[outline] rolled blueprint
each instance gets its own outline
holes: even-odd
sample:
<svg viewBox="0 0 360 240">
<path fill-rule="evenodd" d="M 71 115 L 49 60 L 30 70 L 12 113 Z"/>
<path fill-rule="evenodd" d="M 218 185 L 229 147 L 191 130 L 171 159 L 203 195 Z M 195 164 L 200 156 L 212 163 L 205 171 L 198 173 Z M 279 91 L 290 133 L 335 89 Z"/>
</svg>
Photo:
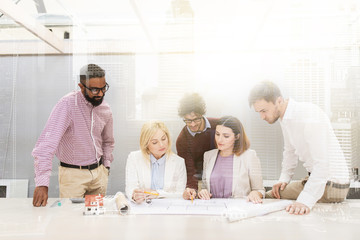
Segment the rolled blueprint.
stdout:
<svg viewBox="0 0 360 240">
<path fill-rule="evenodd" d="M 122 192 L 117 192 L 115 196 L 116 207 L 119 212 L 119 214 L 124 215 L 126 215 L 128 212 L 129 208 L 129 204 L 125 196 Z"/>
</svg>

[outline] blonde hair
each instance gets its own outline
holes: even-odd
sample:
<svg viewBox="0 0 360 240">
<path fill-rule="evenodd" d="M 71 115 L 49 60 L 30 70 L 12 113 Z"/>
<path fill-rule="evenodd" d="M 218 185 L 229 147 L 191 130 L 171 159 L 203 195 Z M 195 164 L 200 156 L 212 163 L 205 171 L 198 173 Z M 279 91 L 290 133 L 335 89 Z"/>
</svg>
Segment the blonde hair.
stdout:
<svg viewBox="0 0 360 240">
<path fill-rule="evenodd" d="M 152 138 L 158 130 L 162 130 L 165 134 L 167 136 L 168 142 L 168 148 L 166 152 L 167 156 L 168 156 L 172 153 L 171 148 L 171 143 L 170 134 L 168 129 L 163 122 L 157 121 L 152 121 L 145 123 L 142 127 L 140 137 L 140 148 L 142 152 L 142 153 L 146 159 L 150 160 L 150 152 L 148 148 L 149 143 Z"/>
</svg>

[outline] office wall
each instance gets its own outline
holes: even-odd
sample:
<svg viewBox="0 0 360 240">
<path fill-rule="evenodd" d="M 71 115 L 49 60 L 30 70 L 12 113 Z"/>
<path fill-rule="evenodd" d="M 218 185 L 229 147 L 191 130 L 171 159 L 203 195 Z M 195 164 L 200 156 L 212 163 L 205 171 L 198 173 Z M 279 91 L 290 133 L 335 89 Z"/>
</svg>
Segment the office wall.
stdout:
<svg viewBox="0 0 360 240">
<path fill-rule="evenodd" d="M 205 85 L 202 81 L 196 83 L 199 87 L 195 87 L 188 82 L 181 87 L 179 77 L 174 80 L 171 75 L 162 74 L 160 68 L 153 74 L 146 74 L 147 70 L 142 68 L 151 60 L 146 56 L 124 55 L 109 55 L 73 56 L 69 55 L 53 56 L 37 56 L 6 56 L 0 57 L 0 69 L 2 88 L 0 112 L 0 178 L 7 179 L 29 179 L 29 197 L 33 197 L 34 179 L 33 159 L 31 152 L 44 126 L 53 107 L 61 97 L 69 92 L 77 89 L 79 67 L 87 63 L 97 63 L 106 70 L 110 90 L 106 94 L 106 99 L 112 108 L 114 119 L 115 146 L 114 153 L 114 161 L 111 167 L 111 173 L 109 181 L 108 194 L 114 194 L 118 191 L 124 191 L 125 168 L 126 158 L 130 152 L 139 149 L 138 145 L 140 130 L 143 123 L 151 119 L 159 119 L 164 121 L 170 129 L 173 144 L 172 148 L 175 152 L 175 140 L 183 125 L 177 114 L 178 101 L 185 91 L 198 91 L 203 95 L 207 104 L 207 116 L 216 117 L 227 115 L 234 115 L 242 121 L 251 141 L 252 148 L 256 150 L 262 163 L 264 179 L 278 179 L 280 172 L 280 164 L 282 156 L 282 134 L 278 123 L 270 125 L 259 119 L 258 115 L 250 109 L 247 103 L 247 94 L 252 84 L 242 84 L 237 81 L 237 88 L 227 88 L 214 81 Z M 58 197 L 58 159 L 54 157 L 49 192 L 50 197 Z M 173 66 L 181 74 L 178 69 L 182 63 L 189 61 L 189 56 L 180 56 L 176 60 L 178 65 L 172 65 L 166 71 L 170 74 Z M 222 84 L 231 84 L 241 77 L 239 73 L 224 79 Z M 305 174 L 301 166 L 294 178 L 298 179 Z M 200 78 L 196 74 L 192 76 L 184 74 L 182 78 Z M 148 81 L 156 81 L 152 86 Z M 223 89 L 228 91 L 219 91 Z"/>
<path fill-rule="evenodd" d="M 129 152 L 139 149 L 138 142 L 141 126 L 147 120 L 135 119 L 134 112 L 135 106 L 133 56 L 93 56 L 84 58 L 83 56 L 76 57 L 70 56 L 6 56 L 0 58 L 0 67 L 2 88 L 0 114 L 0 179 L 29 179 L 29 197 L 32 197 L 34 188 L 34 174 L 33 159 L 31 153 L 40 134 L 43 129 L 52 109 L 59 99 L 69 92 L 78 89 L 78 68 L 73 67 L 86 64 L 85 60 L 96 63 L 103 67 L 107 73 L 107 79 L 110 89 L 105 96 L 112 108 L 114 119 L 114 129 L 116 145 L 114 152 L 114 161 L 111 168 L 108 193 L 112 194 L 124 190 L 125 166 L 126 159 Z M 58 197 L 58 159 L 54 157 L 49 190 L 49 197 Z M 182 127 L 182 122 L 177 120 L 164 120 L 172 133 L 173 141 Z"/>
<path fill-rule="evenodd" d="M 33 160 L 31 152 L 42 129 L 53 107 L 60 98 L 68 92 L 74 89 L 74 83 L 72 80 L 72 58 L 68 56 L 57 57 L 53 56 L 9 56 L 0 58 L 1 74 L 1 80 L 3 92 L 1 98 L 2 112 L 0 120 L 1 128 L 1 178 L 14 179 L 30 179 L 29 193 L 34 191 L 34 175 Z M 53 169 L 49 196 L 56 196 L 58 187 L 57 180 L 57 168 L 58 160 L 53 161 Z"/>
</svg>

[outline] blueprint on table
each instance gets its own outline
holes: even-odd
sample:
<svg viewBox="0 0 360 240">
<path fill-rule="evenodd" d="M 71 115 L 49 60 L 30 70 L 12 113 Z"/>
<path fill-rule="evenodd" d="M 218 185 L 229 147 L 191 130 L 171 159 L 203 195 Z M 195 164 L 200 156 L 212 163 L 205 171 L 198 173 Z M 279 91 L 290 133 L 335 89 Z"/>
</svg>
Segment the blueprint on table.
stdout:
<svg viewBox="0 0 360 240">
<path fill-rule="evenodd" d="M 130 206 L 130 214 L 150 214 L 193 215 L 223 215 L 229 218 L 230 221 L 240 218 L 244 218 L 266 214 L 270 212 L 282 210 L 293 201 L 281 200 L 268 203 L 258 204 L 254 204 L 244 199 L 216 199 L 204 200 L 196 199 L 192 202 L 188 200 L 178 199 L 153 199 L 151 204 L 144 203 L 138 204 L 132 202 Z"/>
</svg>

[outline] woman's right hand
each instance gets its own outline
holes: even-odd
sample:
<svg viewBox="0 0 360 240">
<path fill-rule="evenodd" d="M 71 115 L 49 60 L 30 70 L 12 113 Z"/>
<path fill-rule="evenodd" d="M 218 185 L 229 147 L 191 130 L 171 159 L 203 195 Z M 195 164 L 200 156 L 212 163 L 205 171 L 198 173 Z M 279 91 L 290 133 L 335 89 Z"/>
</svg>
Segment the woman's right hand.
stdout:
<svg viewBox="0 0 360 240">
<path fill-rule="evenodd" d="M 198 194 L 199 198 L 203 200 L 210 200 L 210 199 L 212 196 L 212 194 L 207 191 L 209 190 L 205 189 L 202 189 Z"/>
<path fill-rule="evenodd" d="M 191 188 L 187 188 L 184 190 L 183 197 L 186 200 L 191 200 L 191 196 L 193 200 L 196 198 L 196 190 Z"/>
<path fill-rule="evenodd" d="M 143 189 L 136 189 L 133 191 L 132 198 L 135 202 L 139 204 L 145 201 L 145 197 L 146 197 Z"/>
</svg>

